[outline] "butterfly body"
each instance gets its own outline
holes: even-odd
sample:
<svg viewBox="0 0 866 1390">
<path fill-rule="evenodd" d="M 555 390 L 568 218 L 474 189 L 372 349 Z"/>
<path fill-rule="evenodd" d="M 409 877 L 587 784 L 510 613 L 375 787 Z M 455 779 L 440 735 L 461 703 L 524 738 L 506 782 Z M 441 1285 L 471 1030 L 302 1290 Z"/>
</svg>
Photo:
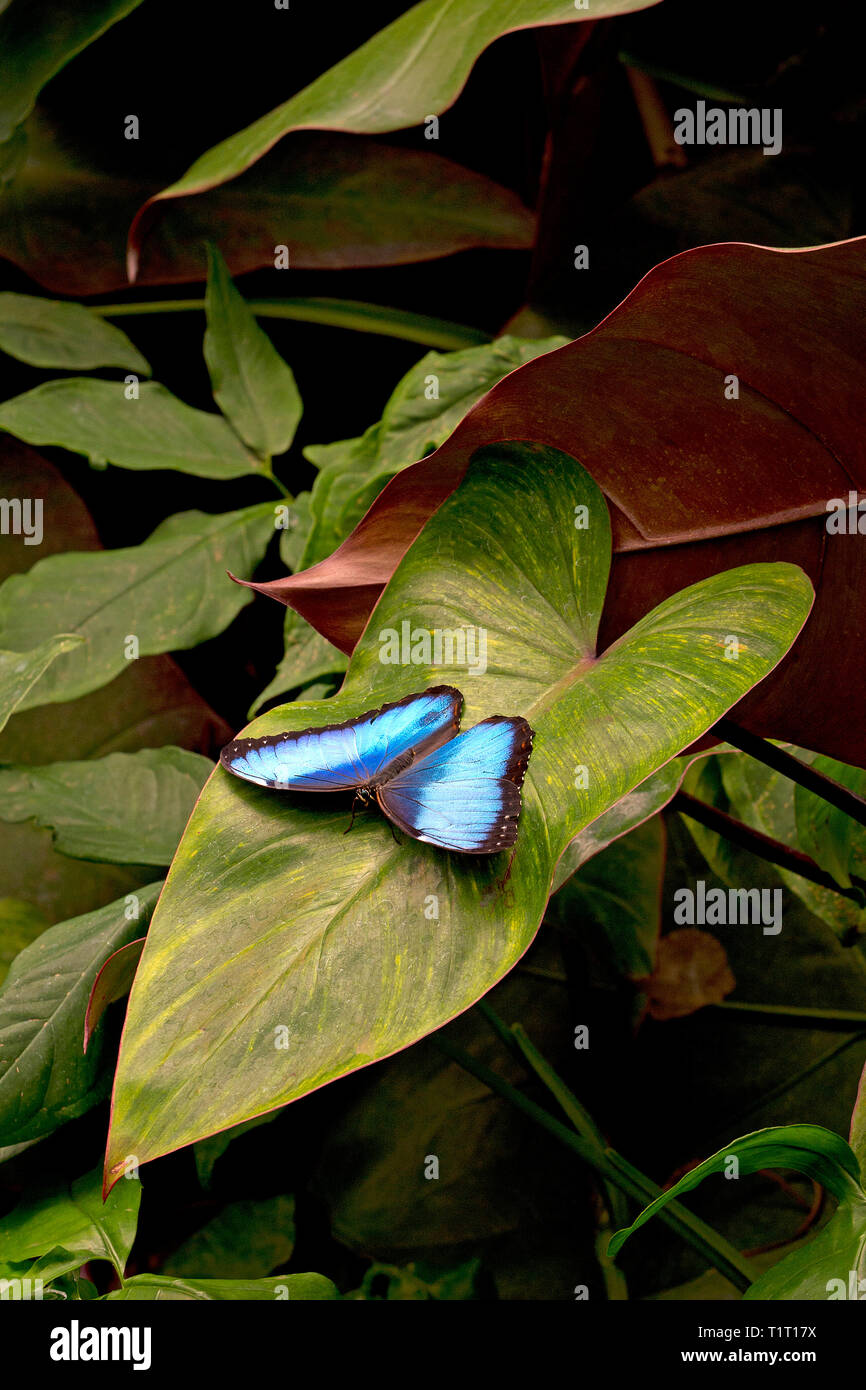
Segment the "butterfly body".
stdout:
<svg viewBox="0 0 866 1390">
<path fill-rule="evenodd" d="M 494 716 L 458 734 L 463 697 L 454 687 L 430 687 L 342 723 L 285 734 L 234 740 L 220 753 L 223 766 L 236 776 L 266 788 L 295 791 L 353 791 L 364 802 L 374 799 L 392 822 L 414 838 L 459 853 L 494 853 L 514 845 L 521 808 L 521 789 L 534 737 L 528 722 L 520 717 Z"/>
</svg>

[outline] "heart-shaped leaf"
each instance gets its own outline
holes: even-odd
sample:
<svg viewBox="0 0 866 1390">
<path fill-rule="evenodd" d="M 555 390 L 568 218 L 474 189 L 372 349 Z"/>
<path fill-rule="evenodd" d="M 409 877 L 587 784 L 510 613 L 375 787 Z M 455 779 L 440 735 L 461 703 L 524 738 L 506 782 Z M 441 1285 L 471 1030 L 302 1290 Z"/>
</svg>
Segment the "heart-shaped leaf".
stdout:
<svg viewBox="0 0 866 1390">
<path fill-rule="evenodd" d="M 69 856 L 100 861 L 161 866 L 169 864 L 195 801 L 213 766 L 210 760 L 181 748 L 145 749 L 133 754 L 117 753 L 100 760 L 48 764 L 43 767 L 14 766 L 0 769 L 0 819 L 13 822 L 32 818 L 55 831 L 55 848 Z"/>
<path fill-rule="evenodd" d="M 226 420 L 220 415 L 201 411 L 184 404 L 160 384 L 148 381 L 135 388 L 137 395 L 130 397 L 124 384 L 75 377 L 48 382 L 0 405 L 0 428 L 31 444 L 56 445 L 85 455 L 96 464 L 110 463 L 133 470 L 172 469 L 202 477 L 225 480 L 263 471 L 262 462 L 249 452 Z"/>
<path fill-rule="evenodd" d="M 158 202 L 201 192 L 237 177 L 291 131 L 316 128 L 374 134 L 421 124 L 431 114 L 439 114 L 456 100 L 478 56 L 499 36 L 515 30 L 591 19 L 597 20 L 647 7 L 655 0 L 594 0 L 592 11 L 580 11 L 557 0 L 500 0 L 495 7 L 483 0 L 437 0 L 422 0 L 287 102 L 203 154 L 180 179 L 149 200 L 138 213 L 129 234 L 129 279 L 135 280 L 141 242 Z"/>
<path fill-rule="evenodd" d="M 797 568 L 776 564 L 732 571 L 675 595 L 599 658 L 593 654 L 610 561 L 610 526 L 604 499 L 589 475 L 569 457 L 538 445 L 505 445 L 480 452 L 459 491 L 440 508 L 403 562 L 355 656 L 342 691 L 322 708 L 295 703 L 261 717 L 251 728 L 257 734 L 336 721 L 443 680 L 442 666 L 385 664 L 381 658 L 403 624 L 425 632 L 470 626 L 485 638 L 486 675 L 464 671 L 464 728 L 496 712 L 527 716 L 536 732 L 511 877 L 505 885 L 502 857 L 456 858 L 416 842 L 396 844 L 380 818 L 367 820 L 346 837 L 346 811 L 302 797 L 270 794 L 217 770 L 203 792 L 176 856 L 133 987 L 117 1074 L 106 1173 L 109 1186 L 131 1152 L 143 1161 L 280 1105 L 413 1042 L 465 1009 L 504 975 L 526 950 L 541 920 L 558 859 L 578 831 L 698 737 L 782 657 L 808 615 L 812 588 Z M 725 634 L 740 634 L 739 659 L 725 660 Z"/>
<path fill-rule="evenodd" d="M 32 678 L 17 702 L 22 709 L 71 699 L 99 688 L 125 669 L 130 658 L 191 647 L 224 630 L 250 598 L 242 589 L 224 582 L 225 569 L 257 565 L 272 535 L 273 504 L 266 503 L 215 516 L 194 511 L 177 514 L 160 525 L 142 545 L 112 551 L 59 554 L 37 562 L 27 574 L 13 575 L 0 586 L 0 645 L 14 648 L 65 628 L 77 637 L 55 638 L 50 657 L 66 652 L 35 686 Z M 36 656 L 35 652 L 16 657 L 18 664 Z M 0 691 L 4 668 L 0 664 Z"/>
</svg>

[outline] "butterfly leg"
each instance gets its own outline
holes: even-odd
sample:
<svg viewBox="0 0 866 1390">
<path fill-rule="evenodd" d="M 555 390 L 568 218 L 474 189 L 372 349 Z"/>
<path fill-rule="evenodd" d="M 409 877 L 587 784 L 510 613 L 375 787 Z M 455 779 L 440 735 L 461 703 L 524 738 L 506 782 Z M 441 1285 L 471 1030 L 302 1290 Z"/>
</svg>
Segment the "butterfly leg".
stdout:
<svg viewBox="0 0 866 1390">
<path fill-rule="evenodd" d="M 351 810 L 351 814 L 350 823 L 346 830 L 342 833 L 347 834 L 352 830 L 360 795 L 356 792 L 353 798 Z"/>
</svg>

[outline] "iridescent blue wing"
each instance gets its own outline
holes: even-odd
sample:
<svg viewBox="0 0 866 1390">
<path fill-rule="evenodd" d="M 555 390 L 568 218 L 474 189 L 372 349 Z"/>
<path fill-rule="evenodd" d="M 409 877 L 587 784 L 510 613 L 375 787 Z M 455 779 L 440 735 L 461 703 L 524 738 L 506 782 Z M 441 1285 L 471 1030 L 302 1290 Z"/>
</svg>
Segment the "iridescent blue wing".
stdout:
<svg viewBox="0 0 866 1390">
<path fill-rule="evenodd" d="M 521 807 L 521 788 L 532 747 L 533 732 L 525 718 L 494 716 L 471 728 L 375 788 L 378 801 L 390 819 L 412 837 L 446 849 L 466 853 L 494 853 L 511 847 L 515 843 Z"/>
<path fill-rule="evenodd" d="M 252 783 L 273 789 L 328 792 L 363 787 L 378 779 L 396 759 L 404 762 L 430 751 L 452 738 L 458 729 L 463 697 L 458 690 L 444 685 L 416 693 L 345 722 L 297 732 L 233 740 L 221 750 L 220 761 L 229 772 Z"/>
</svg>

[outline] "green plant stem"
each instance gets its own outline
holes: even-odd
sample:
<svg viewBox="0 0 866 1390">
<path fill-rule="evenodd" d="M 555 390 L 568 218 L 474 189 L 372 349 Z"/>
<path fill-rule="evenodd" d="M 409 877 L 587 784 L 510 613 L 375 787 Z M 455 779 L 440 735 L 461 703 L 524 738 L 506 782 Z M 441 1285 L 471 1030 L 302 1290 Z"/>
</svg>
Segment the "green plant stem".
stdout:
<svg viewBox="0 0 866 1390">
<path fill-rule="evenodd" d="M 626 67 L 631 67 L 652 77 L 657 81 L 662 81 L 710 100 L 725 104 L 748 105 L 748 99 L 742 95 L 689 76 L 670 70 L 630 52 L 620 51 L 617 56 L 619 62 Z"/>
<path fill-rule="evenodd" d="M 274 473 L 270 457 L 263 460 L 263 471 L 265 475 L 275 486 L 280 492 L 285 499 L 293 500 L 292 495 L 279 479 Z"/>
<path fill-rule="evenodd" d="M 362 302 L 332 298 L 298 298 L 294 299 L 248 301 L 248 306 L 257 317 L 316 323 L 397 338 L 444 350 L 452 350 L 481 345 L 491 341 L 491 336 L 481 330 L 449 321 L 394 308 Z M 205 302 L 203 298 L 120 303 L 88 306 L 93 314 L 106 318 L 204 310 Z"/>
<path fill-rule="evenodd" d="M 769 767 L 801 785 L 862 824 L 866 826 L 866 799 L 772 743 L 751 733 L 726 717 L 716 723 L 713 731 L 726 741 Z"/>
<path fill-rule="evenodd" d="M 760 1004 L 734 1000 L 725 1000 L 707 1007 L 734 1013 L 746 1014 L 756 1022 L 778 1023 L 808 1026 L 817 1029 L 829 1029 L 852 1032 L 866 1029 L 866 1013 L 857 1011 Z"/>
<path fill-rule="evenodd" d="M 672 809 L 695 820 L 732 842 L 773 864 L 851 900 L 862 907 L 865 882 L 852 877 L 852 888 L 844 888 L 805 854 L 786 845 L 749 826 L 717 808 L 701 801 L 687 792 L 678 791 L 670 803 Z"/>
<path fill-rule="evenodd" d="M 661 1189 L 609 1148 L 602 1148 L 568 1128 L 546 1110 L 532 1101 L 500 1076 L 439 1034 L 432 1039 L 438 1049 L 476 1077 L 568 1147 L 585 1163 L 643 1206 L 660 1194 Z M 658 1215 L 741 1292 L 750 1286 L 753 1277 L 750 1265 L 737 1249 L 705 1223 L 676 1201 L 671 1201 Z"/>
</svg>

